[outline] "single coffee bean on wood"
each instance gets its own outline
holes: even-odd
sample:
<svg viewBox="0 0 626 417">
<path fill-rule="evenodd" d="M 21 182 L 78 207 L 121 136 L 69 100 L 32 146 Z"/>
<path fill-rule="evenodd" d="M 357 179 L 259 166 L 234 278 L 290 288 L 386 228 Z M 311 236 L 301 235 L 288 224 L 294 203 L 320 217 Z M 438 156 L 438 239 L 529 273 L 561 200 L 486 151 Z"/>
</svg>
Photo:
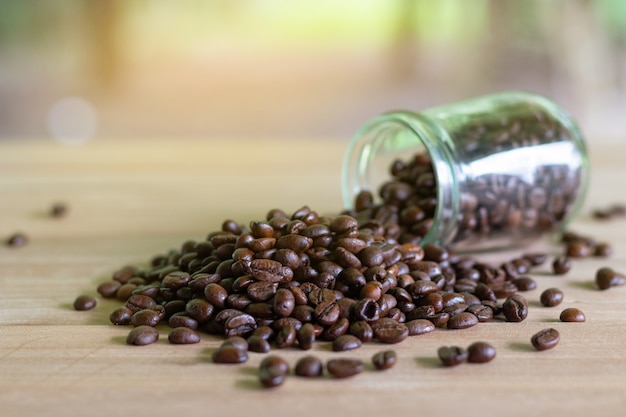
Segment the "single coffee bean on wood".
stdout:
<svg viewBox="0 0 626 417">
<path fill-rule="evenodd" d="M 571 259 L 567 256 L 563 255 L 555 258 L 552 265 L 554 275 L 563 275 L 570 271 L 572 264 Z"/>
<path fill-rule="evenodd" d="M 560 289 L 556 288 L 548 288 L 541 293 L 540 297 L 540 301 L 543 306 L 549 307 L 553 307 L 558 305 L 562 302 L 564 295 Z"/>
<path fill-rule="evenodd" d="M 560 320 L 563 322 L 586 322 L 586 317 L 582 310 L 572 307 L 571 308 L 567 308 L 562 311 L 560 315 Z"/>
<path fill-rule="evenodd" d="M 319 377 L 323 375 L 323 364 L 321 360 L 314 356 L 308 355 L 299 359 L 296 364 L 294 371 L 295 375 L 305 377 Z"/>
<path fill-rule="evenodd" d="M 200 342 L 200 336 L 197 331 L 189 328 L 183 327 L 179 327 L 171 330 L 168 335 L 168 339 L 170 343 L 175 344 L 194 344 Z"/>
<path fill-rule="evenodd" d="M 95 308 L 97 304 L 97 300 L 93 296 L 87 295 L 80 295 L 74 300 L 73 305 L 74 309 L 78 311 L 86 311 Z"/>
<path fill-rule="evenodd" d="M 626 284 L 626 275 L 621 273 L 617 272 L 611 268 L 607 267 L 603 267 L 598 269 L 595 276 L 595 281 L 597 286 L 600 290 L 604 290 L 608 289 L 612 287 L 624 285 Z"/>
<path fill-rule="evenodd" d="M 468 354 L 467 350 L 462 348 L 458 346 L 443 346 L 438 349 L 437 354 L 440 360 L 444 366 L 455 366 L 460 364 L 466 362 L 468 358 Z"/>
<path fill-rule="evenodd" d="M 229 364 L 237 364 L 246 362 L 248 359 L 248 355 L 246 351 L 239 348 L 233 345 L 225 345 L 227 346 L 222 346 L 213 352 L 212 357 L 214 363 Z"/>
<path fill-rule="evenodd" d="M 531 338 L 531 343 L 536 350 L 541 351 L 551 349 L 555 347 L 558 343 L 560 339 L 559 333 L 556 329 L 552 328 L 548 328 L 540 331 L 534 334 Z"/>
<path fill-rule="evenodd" d="M 494 359 L 496 355 L 496 350 L 491 344 L 481 341 L 471 343 L 467 349 L 468 353 L 468 362 L 475 363 L 483 363 L 488 362 Z"/>
<path fill-rule="evenodd" d="M 381 370 L 389 369 L 395 365 L 397 361 L 397 355 L 395 351 L 391 350 L 384 350 L 386 351 L 381 351 L 374 354 L 372 358 L 372 363 L 376 369 Z"/>
<path fill-rule="evenodd" d="M 327 362 L 326 367 L 328 371 L 333 377 L 338 378 L 345 378 L 353 376 L 359 374 L 365 370 L 365 365 L 361 360 L 357 359 L 339 358 L 341 359 L 332 359 Z"/>
</svg>

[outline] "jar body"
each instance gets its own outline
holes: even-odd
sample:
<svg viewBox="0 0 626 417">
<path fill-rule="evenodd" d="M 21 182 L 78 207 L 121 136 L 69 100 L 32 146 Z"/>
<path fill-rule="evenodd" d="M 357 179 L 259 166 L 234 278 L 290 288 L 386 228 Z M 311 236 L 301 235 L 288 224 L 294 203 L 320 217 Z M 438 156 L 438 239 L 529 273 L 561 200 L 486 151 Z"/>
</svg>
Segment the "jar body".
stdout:
<svg viewBox="0 0 626 417">
<path fill-rule="evenodd" d="M 514 246 L 528 243 L 546 234 L 563 229 L 582 203 L 588 182 L 588 159 L 583 137 L 570 116 L 564 109 L 544 97 L 522 92 L 508 92 L 429 109 L 418 113 L 401 111 L 383 114 L 365 125 L 353 138 L 346 155 L 342 173 L 344 202 L 349 211 L 363 222 L 379 223 L 385 227 L 386 238 L 403 243 L 437 243 L 461 250 L 480 250 Z"/>
</svg>

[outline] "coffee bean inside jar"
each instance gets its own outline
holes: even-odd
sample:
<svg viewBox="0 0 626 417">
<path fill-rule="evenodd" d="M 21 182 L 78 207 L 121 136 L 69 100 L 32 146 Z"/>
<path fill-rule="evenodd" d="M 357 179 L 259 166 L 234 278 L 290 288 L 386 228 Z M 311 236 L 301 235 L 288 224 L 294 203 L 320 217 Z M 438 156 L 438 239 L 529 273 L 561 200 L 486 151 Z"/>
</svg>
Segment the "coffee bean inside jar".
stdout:
<svg viewBox="0 0 626 417">
<path fill-rule="evenodd" d="M 582 203 L 588 182 L 588 160 L 583 138 L 575 124 L 565 110 L 545 98 L 527 93 L 512 92 L 489 96 L 414 113 L 397 111 L 379 116 L 363 127 L 352 140 L 344 163 L 343 180 L 344 203 L 348 212 L 359 220 L 360 226 L 380 227 L 385 230 L 386 238 L 401 243 L 437 243 L 459 250 L 482 250 L 522 245 L 553 232 L 562 231 Z"/>
</svg>

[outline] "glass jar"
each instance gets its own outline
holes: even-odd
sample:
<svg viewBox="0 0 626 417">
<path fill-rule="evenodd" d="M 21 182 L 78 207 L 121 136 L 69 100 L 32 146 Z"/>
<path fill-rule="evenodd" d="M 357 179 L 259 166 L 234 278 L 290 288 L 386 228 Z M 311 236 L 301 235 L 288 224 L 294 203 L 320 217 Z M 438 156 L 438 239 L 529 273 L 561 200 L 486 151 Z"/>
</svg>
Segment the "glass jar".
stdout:
<svg viewBox="0 0 626 417">
<path fill-rule="evenodd" d="M 342 185 L 346 211 L 358 218 L 363 226 L 379 228 L 388 239 L 403 243 L 435 243 L 459 250 L 481 250 L 524 245 L 549 233 L 562 231 L 582 204 L 588 183 L 588 158 L 584 140 L 576 124 L 563 108 L 541 96 L 523 92 L 506 92 L 433 108 L 419 112 L 393 111 L 376 117 L 359 130 L 350 143 L 343 166 Z"/>
</svg>

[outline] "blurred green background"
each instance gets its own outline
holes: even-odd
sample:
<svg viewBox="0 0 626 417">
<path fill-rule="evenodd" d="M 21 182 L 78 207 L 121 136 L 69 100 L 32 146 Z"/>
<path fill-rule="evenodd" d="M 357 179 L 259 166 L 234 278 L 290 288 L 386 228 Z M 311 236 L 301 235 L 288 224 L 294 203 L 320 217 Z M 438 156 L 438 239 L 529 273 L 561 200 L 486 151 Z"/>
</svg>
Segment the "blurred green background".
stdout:
<svg viewBox="0 0 626 417">
<path fill-rule="evenodd" d="M 626 129 L 626 0 L 333 0 L 299 1 L 275 0 L 65 0 L 0 0 L 0 139 L 56 137 L 78 142 L 88 138 L 183 137 L 216 138 L 323 138 L 346 140 L 369 118 L 391 109 L 419 109 L 501 90 L 522 89 L 543 94 L 561 103 L 574 114 L 590 141 L 624 140 Z"/>
</svg>

